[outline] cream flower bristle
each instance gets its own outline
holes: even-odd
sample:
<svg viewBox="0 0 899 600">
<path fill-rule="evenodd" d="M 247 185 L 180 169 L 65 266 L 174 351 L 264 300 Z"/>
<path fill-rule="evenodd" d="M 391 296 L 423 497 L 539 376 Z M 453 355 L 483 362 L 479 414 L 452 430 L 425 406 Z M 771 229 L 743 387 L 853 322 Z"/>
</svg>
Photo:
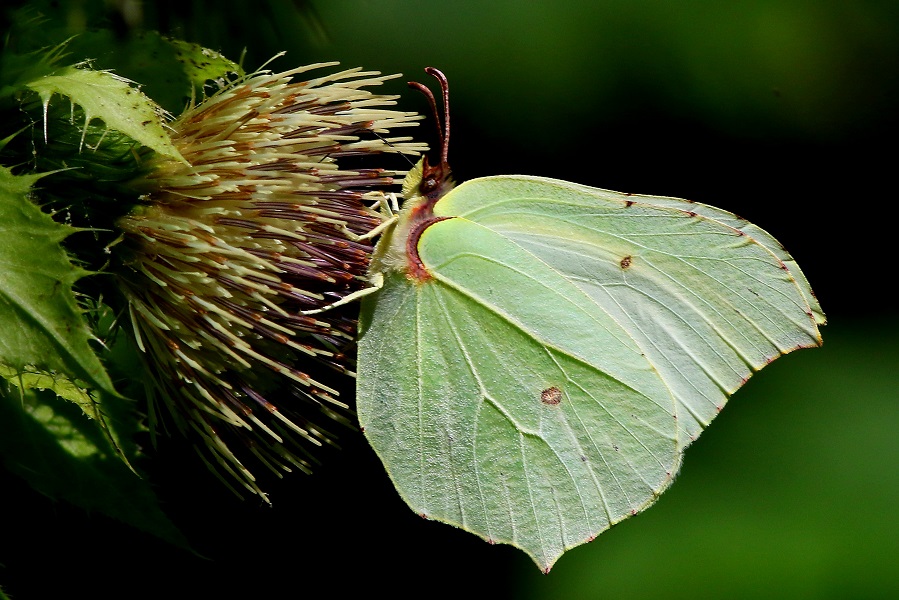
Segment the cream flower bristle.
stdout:
<svg viewBox="0 0 899 600">
<path fill-rule="evenodd" d="M 352 375 L 352 361 L 346 350 L 354 343 L 356 320 L 349 305 L 307 316 L 304 312 L 324 308 L 369 285 L 365 278 L 372 247 L 363 237 L 384 220 L 375 207 L 404 173 L 377 168 L 345 169 L 339 164 L 344 157 L 389 153 L 417 155 L 427 148 L 406 137 L 386 137 L 392 129 L 417 124 L 417 114 L 388 109 L 396 98 L 368 91 L 391 77 L 355 68 L 299 81 L 297 76 L 334 63 L 307 66 L 278 74 L 263 72 L 248 76 L 193 107 L 171 123 L 173 141 L 187 163 L 155 156 L 140 187 L 149 190 L 140 206 L 119 221 L 127 251 L 121 286 L 128 303 L 136 343 L 143 353 L 149 374 L 151 429 L 163 417 L 159 410 L 162 405 L 181 434 L 198 438 L 201 456 L 224 482 L 234 481 L 267 500 L 246 460 L 251 456 L 275 472 L 310 469 L 308 449 L 333 438 L 317 421 L 347 421 L 348 407 L 322 376 L 324 370 Z"/>
</svg>

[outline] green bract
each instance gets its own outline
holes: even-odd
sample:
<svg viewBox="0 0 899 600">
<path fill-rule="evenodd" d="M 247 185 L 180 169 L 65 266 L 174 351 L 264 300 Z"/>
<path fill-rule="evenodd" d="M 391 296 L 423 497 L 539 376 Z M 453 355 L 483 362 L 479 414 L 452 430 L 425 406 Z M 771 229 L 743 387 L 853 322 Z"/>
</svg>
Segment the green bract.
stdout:
<svg viewBox="0 0 899 600">
<path fill-rule="evenodd" d="M 671 483 L 681 463 L 682 452 L 721 410 L 729 397 L 756 371 L 784 353 L 822 343 L 817 327 L 825 319 L 805 279 L 789 255 L 769 234 L 725 211 L 683 200 L 622 194 L 539 177 L 505 176 L 472 180 L 445 194 L 424 195 L 421 167 L 410 173 L 403 190 L 413 190 L 394 230 L 385 233 L 375 252 L 374 277 L 384 277 L 382 290 L 364 300 L 359 344 L 358 413 L 366 434 L 407 504 L 422 516 L 459 526 L 493 543 L 509 543 L 524 550 L 546 572 L 564 551 L 590 540 L 615 523 L 650 506 Z"/>
<path fill-rule="evenodd" d="M 73 104 L 81 107 L 84 112 L 85 126 L 94 118 L 101 118 L 108 127 L 125 134 L 132 139 L 164 156 L 183 160 L 165 130 L 161 112 L 158 105 L 132 86 L 130 81 L 106 71 L 97 71 L 72 66 L 62 69 L 58 72 L 30 82 L 27 87 L 39 93 L 46 110 L 53 94 L 60 94 L 69 98 Z"/>
</svg>

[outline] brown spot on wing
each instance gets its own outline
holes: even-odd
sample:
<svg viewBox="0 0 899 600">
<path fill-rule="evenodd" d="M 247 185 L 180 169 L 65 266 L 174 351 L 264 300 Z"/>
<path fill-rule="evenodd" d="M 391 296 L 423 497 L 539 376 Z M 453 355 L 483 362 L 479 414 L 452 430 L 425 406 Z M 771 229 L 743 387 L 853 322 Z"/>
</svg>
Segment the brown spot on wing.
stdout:
<svg viewBox="0 0 899 600">
<path fill-rule="evenodd" d="M 561 402 L 562 396 L 561 390 L 554 386 L 541 391 L 541 401 L 545 404 L 551 405 L 553 406 L 557 405 Z"/>
</svg>

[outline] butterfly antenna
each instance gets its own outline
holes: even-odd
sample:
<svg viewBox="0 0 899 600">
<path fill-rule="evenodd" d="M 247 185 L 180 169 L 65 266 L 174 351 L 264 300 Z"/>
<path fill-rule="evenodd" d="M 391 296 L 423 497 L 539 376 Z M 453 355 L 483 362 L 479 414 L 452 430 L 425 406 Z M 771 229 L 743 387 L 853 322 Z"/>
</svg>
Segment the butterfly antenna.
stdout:
<svg viewBox="0 0 899 600">
<path fill-rule="evenodd" d="M 427 67 L 425 71 L 437 79 L 440 85 L 443 102 L 443 132 L 441 136 L 442 147 L 441 156 L 441 161 L 444 165 L 448 163 L 448 147 L 450 135 L 449 89 L 447 77 L 439 70 L 432 67 Z"/>
<path fill-rule="evenodd" d="M 443 119 L 440 118 L 435 97 L 429 88 L 418 82 L 408 82 L 409 87 L 416 89 L 426 96 L 431 107 L 438 128 L 438 132 L 440 136 L 441 152 L 441 164 L 448 165 L 449 120 L 449 100 L 448 81 L 445 75 L 439 70 L 433 67 L 427 67 L 424 71 L 437 79 L 440 85 L 443 102 Z"/>
</svg>

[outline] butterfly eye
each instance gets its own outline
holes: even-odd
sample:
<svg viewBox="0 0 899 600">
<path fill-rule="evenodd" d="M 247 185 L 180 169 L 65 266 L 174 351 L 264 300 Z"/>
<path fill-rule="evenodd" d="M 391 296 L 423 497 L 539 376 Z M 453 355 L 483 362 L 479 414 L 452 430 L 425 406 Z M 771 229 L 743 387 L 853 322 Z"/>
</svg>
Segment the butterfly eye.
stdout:
<svg viewBox="0 0 899 600">
<path fill-rule="evenodd" d="M 426 195 L 433 191 L 438 187 L 439 183 L 436 177 L 427 177 L 421 182 L 420 187 L 421 192 Z"/>
</svg>

